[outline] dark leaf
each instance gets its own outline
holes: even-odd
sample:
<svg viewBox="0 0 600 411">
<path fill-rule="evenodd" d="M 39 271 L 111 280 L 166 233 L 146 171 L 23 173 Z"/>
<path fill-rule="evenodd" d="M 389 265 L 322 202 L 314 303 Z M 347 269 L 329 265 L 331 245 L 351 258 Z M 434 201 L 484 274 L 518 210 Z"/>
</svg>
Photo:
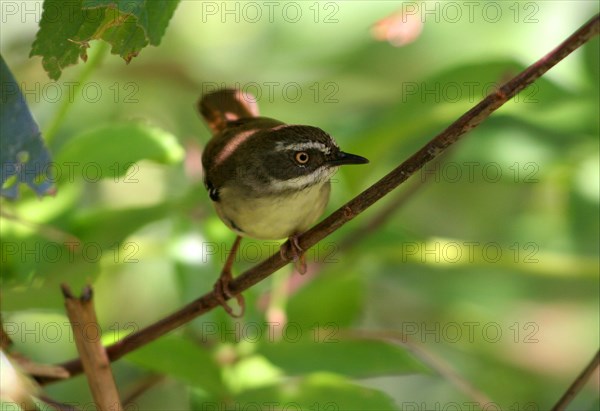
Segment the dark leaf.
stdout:
<svg viewBox="0 0 600 411">
<path fill-rule="evenodd" d="M 40 196 L 50 194 L 52 183 L 42 176 L 50 163 L 50 155 L 42 140 L 40 131 L 32 116 L 16 81 L 2 57 L 0 56 L 1 63 L 0 68 L 0 74 L 2 85 L 0 112 L 0 151 L 2 196 L 15 199 L 18 195 L 18 189 L 19 183 L 25 183 Z M 12 176 L 16 179 L 8 187 L 4 186 Z"/>
</svg>

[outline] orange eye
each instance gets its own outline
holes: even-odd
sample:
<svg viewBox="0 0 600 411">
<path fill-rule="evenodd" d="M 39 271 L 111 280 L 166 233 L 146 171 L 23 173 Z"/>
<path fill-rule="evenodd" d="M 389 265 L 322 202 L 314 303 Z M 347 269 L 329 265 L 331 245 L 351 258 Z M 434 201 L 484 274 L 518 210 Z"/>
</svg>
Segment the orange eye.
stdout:
<svg viewBox="0 0 600 411">
<path fill-rule="evenodd" d="M 305 152 L 299 152 L 295 154 L 295 159 L 297 163 L 302 165 L 307 163 L 309 160 L 309 155 Z"/>
</svg>

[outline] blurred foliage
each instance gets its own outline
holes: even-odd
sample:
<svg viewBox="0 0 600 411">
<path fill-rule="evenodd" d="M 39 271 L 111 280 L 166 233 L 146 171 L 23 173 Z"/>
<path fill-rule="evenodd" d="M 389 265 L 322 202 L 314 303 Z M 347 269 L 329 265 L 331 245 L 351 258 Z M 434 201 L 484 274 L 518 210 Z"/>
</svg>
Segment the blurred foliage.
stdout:
<svg viewBox="0 0 600 411">
<path fill-rule="evenodd" d="M 28 189 L 15 201 L 1 200 L 2 319 L 15 351 L 41 363 L 57 363 L 77 356 L 58 286 L 65 281 L 74 289 L 91 282 L 106 345 L 163 317 L 211 289 L 235 236 L 216 217 L 201 181 L 199 156 L 210 135 L 194 108 L 199 95 L 222 86 L 236 86 L 257 95 L 262 114 L 288 122 L 316 125 L 333 134 L 342 148 L 371 159 L 369 167 L 343 169 L 334 177 L 330 212 L 387 173 L 498 85 L 555 47 L 599 10 L 596 2 L 468 2 L 474 7 L 452 2 L 404 3 L 405 18 L 413 18 L 413 42 L 399 47 L 373 38 L 372 26 L 382 19 L 398 25 L 401 2 L 286 2 L 268 6 L 259 2 L 180 2 L 158 48 L 148 48 L 128 65 L 108 54 L 100 42 L 91 42 L 88 63 L 64 70 L 60 81 L 50 82 L 39 57 L 27 58 L 35 38 L 33 55 L 45 39 L 41 3 L 31 3 L 37 14 L 26 12 L 24 3 L 3 4 L 2 54 L 20 87 L 55 160 L 45 172 L 56 186 L 56 196 L 39 199 Z M 249 309 L 244 319 L 231 320 L 220 308 L 126 356 L 112 366 L 119 389 L 124 398 L 153 376 L 162 374 L 134 402 L 138 409 L 244 409 L 249 406 L 322 410 L 373 409 L 465 409 L 483 395 L 499 409 L 542 410 L 550 408 L 599 347 L 599 262 L 599 41 L 596 37 L 503 107 L 435 164 L 431 164 L 382 201 L 308 252 L 311 272 L 301 277 L 288 267 L 245 293 Z M 83 376 L 44 387 L 46 396 L 80 406 L 91 401 Z M 277 244 L 245 239 L 234 271 L 238 273 L 277 251 Z M 414 184 L 422 185 L 382 226 L 369 227 L 371 219 Z M 598 407 L 598 385 L 590 383 L 575 400 L 571 409 L 590 410 Z M 355 330 L 373 334 L 371 339 L 349 338 Z M 340 247 L 351 236 L 360 236 L 351 248 Z M 156 29 L 149 13 L 145 24 Z"/>
</svg>

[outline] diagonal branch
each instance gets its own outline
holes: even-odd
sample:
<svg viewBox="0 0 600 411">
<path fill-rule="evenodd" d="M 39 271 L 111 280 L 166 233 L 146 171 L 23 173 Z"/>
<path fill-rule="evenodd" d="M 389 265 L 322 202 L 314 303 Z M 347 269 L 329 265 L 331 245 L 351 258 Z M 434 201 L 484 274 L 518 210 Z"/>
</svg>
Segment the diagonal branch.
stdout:
<svg viewBox="0 0 600 411">
<path fill-rule="evenodd" d="M 394 198 L 390 199 L 388 204 L 383 207 L 371 220 L 367 221 L 360 227 L 342 240 L 339 245 L 339 250 L 346 250 L 352 247 L 357 243 L 363 240 L 368 235 L 376 231 L 382 226 L 403 206 L 413 197 L 415 193 L 423 187 L 429 180 L 430 175 L 426 175 L 424 179 L 418 180 L 413 179 L 413 183 L 407 186 L 404 190 L 397 193 Z M 448 151 L 436 158 L 434 164 L 438 163 Z"/>
<path fill-rule="evenodd" d="M 576 396 L 589 380 L 596 369 L 600 364 L 600 350 L 596 354 L 576 378 L 571 385 L 555 405 L 552 409 L 552 411 L 563 411 Z"/>
<path fill-rule="evenodd" d="M 568 38 L 559 46 L 500 87 L 495 93 L 489 95 L 400 165 L 377 182 L 298 238 L 298 243 L 302 249 L 307 250 L 351 220 L 393 190 L 426 164 L 438 156 L 467 132 L 476 127 L 506 102 L 535 81 L 551 68 L 598 33 L 600 29 L 600 16 L 596 15 Z M 107 347 L 107 355 L 111 361 L 115 361 L 130 352 L 154 340 L 220 305 L 214 292 L 210 292 L 188 304 L 179 310 L 149 326 Z M 229 284 L 232 294 L 240 293 L 261 281 L 290 262 L 280 253 L 275 253 L 271 257 L 246 271 Z M 82 373 L 82 363 L 76 359 L 60 365 L 74 375 Z M 45 379 L 40 382 L 49 382 L 54 380 Z"/>
</svg>

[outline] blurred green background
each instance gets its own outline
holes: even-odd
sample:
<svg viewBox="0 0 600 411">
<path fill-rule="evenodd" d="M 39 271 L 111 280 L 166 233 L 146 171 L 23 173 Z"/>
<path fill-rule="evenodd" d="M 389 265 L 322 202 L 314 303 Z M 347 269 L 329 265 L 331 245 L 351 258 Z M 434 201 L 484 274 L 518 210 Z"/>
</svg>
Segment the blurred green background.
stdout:
<svg viewBox="0 0 600 411">
<path fill-rule="evenodd" d="M 181 1 L 159 47 L 145 48 L 128 66 L 99 42 L 91 43 L 89 62 L 66 68 L 59 82 L 49 81 L 38 57 L 27 58 L 38 27 L 35 12 L 3 15 L 0 43 L 2 55 L 20 84 L 60 171 L 56 196 L 39 199 L 24 186 L 18 202 L 2 201 L 2 317 L 16 350 L 42 363 L 58 363 L 76 356 L 58 285 L 65 281 L 75 290 L 93 283 L 96 308 L 106 344 L 151 323 L 211 289 L 234 237 L 218 219 L 202 186 L 199 156 L 210 136 L 194 107 L 201 93 L 223 86 L 237 86 L 256 95 L 262 114 L 290 123 L 317 125 L 332 134 L 344 150 L 370 158 L 369 166 L 343 169 L 334 178 L 329 211 L 333 211 L 399 164 L 499 84 L 547 53 L 598 11 L 598 3 L 586 1 L 404 3 L 405 22 L 398 24 L 401 1 L 277 2 L 273 10 L 266 3 Z M 501 409 L 524 410 L 549 409 L 599 347 L 599 68 L 598 37 L 566 59 L 462 140 L 437 165 L 432 165 L 309 252 L 310 273 L 301 277 L 288 267 L 245 293 L 249 309 L 244 319 L 232 320 L 220 308 L 113 364 L 119 389 L 124 397 L 147 383 L 147 389 L 132 401 L 140 409 L 242 409 L 249 404 L 299 404 L 305 409 L 465 409 L 472 401 L 492 402 Z M 69 403 L 89 404 L 85 378 L 45 386 L 47 396 Z M 267 257 L 277 244 L 244 240 L 236 274 Z M 598 409 L 598 372 L 571 409 Z M 383 224 L 371 227 L 374 218 L 393 201 L 403 202 Z M 375 38 L 398 28 L 406 30 L 394 36 L 396 44 Z M 355 336 L 358 331 L 369 334 L 368 342 Z"/>
</svg>

